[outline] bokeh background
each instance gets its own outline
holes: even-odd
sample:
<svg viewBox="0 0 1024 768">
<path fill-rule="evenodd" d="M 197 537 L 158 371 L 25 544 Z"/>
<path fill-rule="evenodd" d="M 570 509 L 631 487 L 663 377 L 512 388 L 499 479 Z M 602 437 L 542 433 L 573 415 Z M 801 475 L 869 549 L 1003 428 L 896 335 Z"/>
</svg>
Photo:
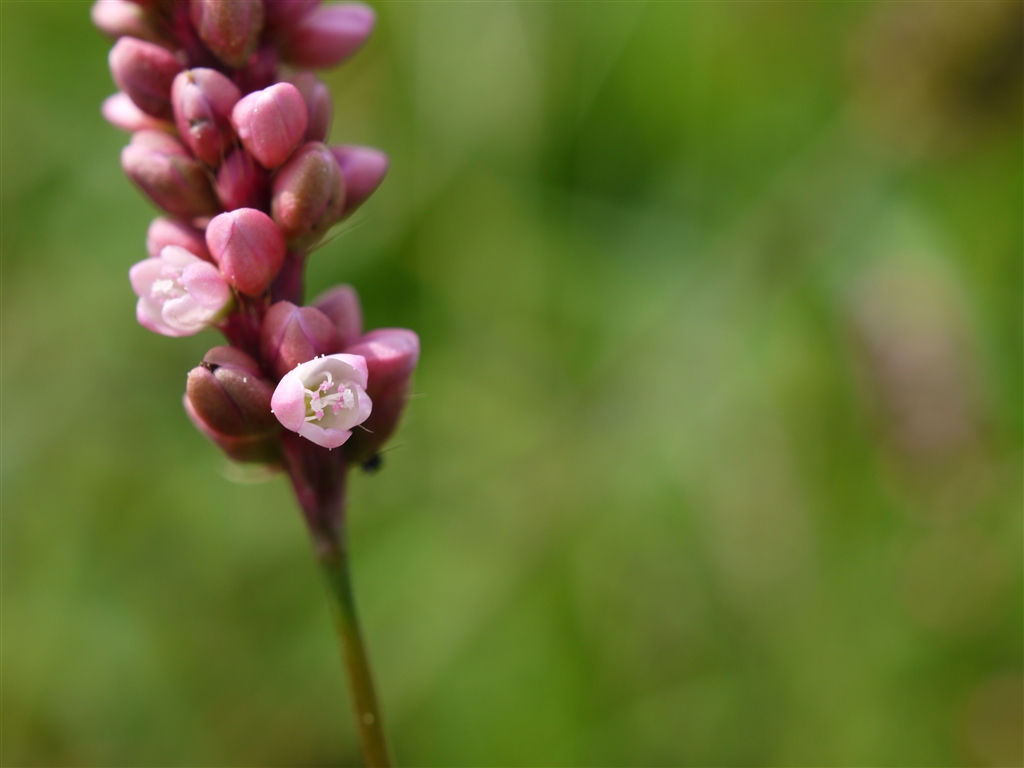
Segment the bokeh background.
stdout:
<svg viewBox="0 0 1024 768">
<path fill-rule="evenodd" d="M 377 195 L 311 263 L 310 292 L 344 281 L 361 290 L 369 326 L 409 326 L 423 337 L 417 396 L 380 474 L 352 479 L 350 521 L 356 587 L 397 757 L 403 765 L 1021 765 L 1022 755 L 1022 461 L 1023 5 L 1016 3 L 382 3 L 376 35 L 349 64 L 325 75 L 337 101 L 332 140 L 380 146 L 392 156 L 392 172 Z M 140 259 L 151 210 L 119 172 L 118 153 L 128 139 L 100 119 L 99 104 L 113 89 L 105 62 L 109 43 L 90 27 L 87 2 L 2 2 L 2 764 L 14 766 L 324 766 L 359 762 L 326 599 L 285 480 L 231 465 L 190 426 L 180 406 L 186 373 L 218 338 L 165 339 L 136 326 L 126 268 Z"/>
</svg>

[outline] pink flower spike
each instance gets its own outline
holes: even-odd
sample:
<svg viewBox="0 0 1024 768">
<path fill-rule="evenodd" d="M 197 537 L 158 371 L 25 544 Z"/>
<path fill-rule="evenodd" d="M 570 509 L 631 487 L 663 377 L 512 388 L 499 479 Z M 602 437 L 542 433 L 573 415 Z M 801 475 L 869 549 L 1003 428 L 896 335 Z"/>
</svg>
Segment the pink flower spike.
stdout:
<svg viewBox="0 0 1024 768">
<path fill-rule="evenodd" d="M 150 258 L 133 266 L 128 274 L 134 291 L 139 298 L 136 317 L 143 326 L 162 335 L 173 336 L 193 335 L 223 319 L 233 307 L 233 297 L 226 282 L 215 267 L 181 247 L 172 245 L 164 247 L 158 258 Z"/>
<path fill-rule="evenodd" d="M 264 12 L 262 0 L 191 0 L 190 9 L 191 20 L 202 41 L 223 62 L 234 68 L 241 67 L 258 44 L 264 21 Z"/>
<path fill-rule="evenodd" d="M 213 258 L 220 267 L 230 284 L 246 295 L 256 296 L 264 292 L 281 269 L 285 255 L 285 244 L 281 233 L 270 217 L 260 211 L 250 208 L 243 208 L 221 214 L 212 219 L 206 228 L 206 243 Z"/>
<path fill-rule="evenodd" d="M 389 160 L 386 154 L 374 148 L 348 145 L 330 147 L 341 171 L 344 181 L 346 197 L 343 216 L 348 216 L 357 208 L 374 192 L 384 179 L 389 166 Z"/>
<path fill-rule="evenodd" d="M 184 68 L 172 53 L 156 44 L 129 37 L 122 37 L 113 46 L 109 55 L 109 64 L 113 78 L 120 90 L 126 93 L 143 112 L 164 120 L 170 120 L 173 116 L 170 101 L 171 86 L 175 76 Z"/>
<path fill-rule="evenodd" d="M 362 326 L 363 320 L 359 296 L 351 285 L 339 285 L 322 294 L 313 301 L 312 305 L 332 320 L 339 335 L 342 350 L 357 342 L 362 334 Z"/>
<path fill-rule="evenodd" d="M 345 3 L 336 5 L 323 6 L 302 17 L 289 36 L 283 48 L 283 59 L 298 67 L 318 69 L 333 67 L 356 52 L 372 33 L 376 19 L 374 11 L 367 6 L 353 3 Z"/>
<path fill-rule="evenodd" d="M 172 82 L 171 100 L 176 126 L 181 139 L 200 160 L 212 169 L 219 166 L 225 153 L 234 143 L 234 135 L 230 123 L 231 110 L 241 98 L 241 92 L 235 84 L 224 75 L 212 69 L 197 68 L 180 72 Z"/>
<path fill-rule="evenodd" d="M 243 145 L 261 165 L 271 170 L 282 164 L 302 140 L 308 125 L 308 111 L 302 95 L 292 83 L 278 83 L 263 90 L 252 93 L 244 97 L 234 106 L 231 119 L 236 132 Z"/>
<path fill-rule="evenodd" d="M 335 354 L 316 358 L 297 366 L 283 376 L 271 399 L 273 414 L 284 427 L 320 446 L 331 449 L 341 446 L 351 437 L 352 429 L 366 420 L 371 415 L 372 403 L 366 392 L 367 380 L 366 362 L 361 356 L 347 354 Z"/>
<path fill-rule="evenodd" d="M 152 258 L 157 258 L 165 246 L 176 245 L 184 248 L 205 261 L 212 262 L 213 260 L 207 248 L 204 233 L 200 230 L 182 221 L 168 219 L 163 217 L 157 217 L 151 222 L 147 234 L 146 243 L 147 251 Z"/>
<path fill-rule="evenodd" d="M 151 116 L 139 109 L 127 94 L 118 92 L 105 99 L 101 107 L 101 112 L 104 118 L 116 128 L 131 133 L 145 129 L 173 132 L 174 128 L 172 123 Z"/>
</svg>

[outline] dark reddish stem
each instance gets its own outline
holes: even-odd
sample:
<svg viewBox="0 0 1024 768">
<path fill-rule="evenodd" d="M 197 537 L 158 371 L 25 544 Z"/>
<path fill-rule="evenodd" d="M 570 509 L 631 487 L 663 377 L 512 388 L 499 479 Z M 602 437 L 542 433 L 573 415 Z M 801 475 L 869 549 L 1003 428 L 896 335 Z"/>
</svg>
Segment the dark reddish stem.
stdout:
<svg viewBox="0 0 1024 768">
<path fill-rule="evenodd" d="M 237 347 L 258 360 L 260 352 L 260 330 L 262 319 L 266 312 L 266 301 L 264 297 L 253 298 L 242 295 L 237 295 L 238 306 L 237 310 L 227 317 L 218 327 L 231 345 Z"/>
<path fill-rule="evenodd" d="M 273 302 L 287 301 L 297 305 L 302 305 L 304 296 L 304 266 L 307 253 L 300 251 L 289 251 L 286 256 L 284 264 L 281 270 L 271 286 L 271 294 Z"/>
</svg>

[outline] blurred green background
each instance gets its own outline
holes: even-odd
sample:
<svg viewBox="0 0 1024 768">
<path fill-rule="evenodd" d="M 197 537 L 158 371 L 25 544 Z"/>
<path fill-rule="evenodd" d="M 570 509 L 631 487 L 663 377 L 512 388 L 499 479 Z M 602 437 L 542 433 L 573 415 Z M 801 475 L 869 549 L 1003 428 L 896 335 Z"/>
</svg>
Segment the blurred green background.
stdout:
<svg viewBox="0 0 1024 768">
<path fill-rule="evenodd" d="M 423 338 L 416 397 L 380 475 L 353 477 L 349 515 L 356 587 L 398 761 L 406 765 L 1021 765 L 1022 748 L 1022 343 L 1022 86 L 1024 23 L 1021 3 L 379 3 L 379 30 L 352 62 L 325 75 L 337 100 L 332 140 L 381 146 L 393 157 L 391 176 L 341 236 L 314 255 L 310 294 L 344 280 L 360 289 L 369 326 L 410 326 Z M 99 104 L 113 89 L 105 62 L 109 43 L 90 27 L 87 2 L 2 2 L 2 764 L 14 766 L 324 766 L 359 762 L 325 595 L 286 482 L 232 466 L 190 426 L 180 406 L 186 373 L 218 337 L 159 338 L 136 325 L 126 268 L 142 258 L 151 209 L 121 175 L 117 155 L 128 139 L 100 119 Z"/>
</svg>

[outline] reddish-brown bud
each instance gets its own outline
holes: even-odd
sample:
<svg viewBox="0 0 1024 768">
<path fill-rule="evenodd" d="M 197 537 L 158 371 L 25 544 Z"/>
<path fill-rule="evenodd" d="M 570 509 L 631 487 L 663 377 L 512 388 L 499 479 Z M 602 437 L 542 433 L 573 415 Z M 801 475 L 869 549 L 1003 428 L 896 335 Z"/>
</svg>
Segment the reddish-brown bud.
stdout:
<svg viewBox="0 0 1024 768">
<path fill-rule="evenodd" d="M 190 11 L 193 24 L 203 42 L 220 60 L 232 67 L 241 67 L 258 44 L 264 21 L 264 10 L 262 0 L 191 0 Z"/>
<path fill-rule="evenodd" d="M 187 395 L 182 400 L 187 415 L 197 429 L 224 452 L 227 457 L 237 462 L 250 463 L 278 464 L 282 461 L 281 442 L 278 434 L 260 435 L 249 437 L 233 437 L 216 432 L 199 417 Z"/>
<path fill-rule="evenodd" d="M 257 363 L 248 355 L 234 347 L 220 346 L 208 351 L 201 364 L 188 374 L 186 394 L 197 416 L 214 432 L 231 437 L 252 437 L 272 434 L 278 432 L 279 424 L 271 411 L 272 384 L 264 379 Z"/>
<path fill-rule="evenodd" d="M 173 118 L 170 97 L 172 83 L 175 77 L 184 67 L 172 53 L 156 44 L 130 37 L 122 37 L 113 46 L 109 55 L 109 63 L 113 79 L 121 91 L 127 94 L 142 111 L 157 118 L 168 120 Z"/>
<path fill-rule="evenodd" d="M 298 365 L 308 361 L 319 355 L 335 354 L 342 350 L 337 331 L 331 319 L 313 307 L 298 307 L 288 302 L 278 302 L 269 309 L 264 319 L 260 339 L 261 357 L 276 376 L 282 377 Z"/>
<path fill-rule="evenodd" d="M 277 39 L 287 35 L 299 22 L 302 18 L 313 10 L 320 4 L 320 0 L 264 0 L 265 30 L 270 37 Z"/>
<path fill-rule="evenodd" d="M 221 209 L 208 179 L 200 165 L 177 139 L 163 132 L 151 130 L 143 130 L 134 134 L 130 144 L 122 150 L 121 159 L 122 167 L 131 180 L 158 206 L 174 216 L 190 219 L 214 214 Z"/>
<path fill-rule="evenodd" d="M 280 228 L 289 247 L 299 249 L 307 248 L 316 242 L 340 217 L 344 206 L 345 192 L 341 173 L 331 151 L 322 143 L 310 142 L 299 149 L 278 172 L 274 179 L 272 189 L 271 212 L 273 218 Z"/>
</svg>

